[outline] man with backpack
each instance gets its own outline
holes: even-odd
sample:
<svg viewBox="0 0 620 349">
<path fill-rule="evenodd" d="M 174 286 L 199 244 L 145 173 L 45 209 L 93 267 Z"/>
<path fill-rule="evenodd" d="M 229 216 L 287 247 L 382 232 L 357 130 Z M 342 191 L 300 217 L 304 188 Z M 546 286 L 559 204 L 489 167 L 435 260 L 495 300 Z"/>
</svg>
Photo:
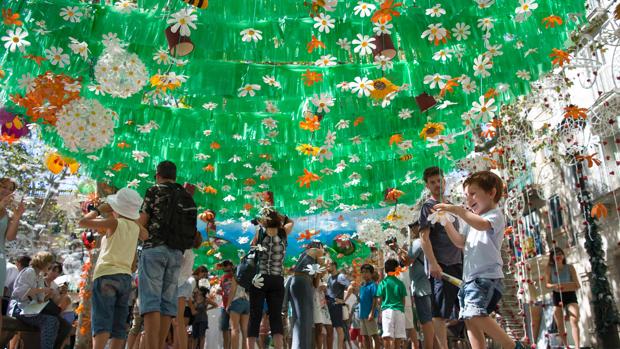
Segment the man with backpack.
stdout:
<svg viewBox="0 0 620 349">
<path fill-rule="evenodd" d="M 164 161 L 157 165 L 157 171 L 155 176 L 156 184 L 147 190 L 141 211 L 140 223 L 148 229 L 149 237 L 143 244 L 139 262 L 138 288 L 140 303 L 140 312 L 144 319 L 145 339 L 145 347 L 157 349 L 164 347 L 165 339 L 173 317 L 177 315 L 177 286 L 179 273 L 184 251 L 192 246 L 197 229 L 197 209 L 194 201 L 189 193 L 180 185 L 176 181 L 176 165 L 169 161 Z"/>
</svg>

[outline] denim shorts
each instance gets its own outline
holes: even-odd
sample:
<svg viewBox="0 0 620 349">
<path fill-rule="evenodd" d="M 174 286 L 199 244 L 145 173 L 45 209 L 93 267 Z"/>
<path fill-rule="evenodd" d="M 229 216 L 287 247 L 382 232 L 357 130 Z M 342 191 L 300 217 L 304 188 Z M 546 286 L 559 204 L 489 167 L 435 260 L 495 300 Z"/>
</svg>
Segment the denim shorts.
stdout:
<svg viewBox="0 0 620 349">
<path fill-rule="evenodd" d="M 464 283 L 459 291 L 458 296 L 460 307 L 460 319 L 468 319 L 479 316 L 486 316 L 495 311 L 498 303 L 501 298 L 503 285 L 502 279 L 495 279 L 477 278 Z"/>
<path fill-rule="evenodd" d="M 102 333 L 110 333 L 110 338 L 123 339 L 127 339 L 127 319 L 129 311 L 128 301 L 131 289 L 131 276 L 128 274 L 116 274 L 101 276 L 94 280 L 92 290 L 92 332 L 93 336 Z"/>
<path fill-rule="evenodd" d="M 193 289 L 192 285 L 189 281 L 185 281 L 185 282 L 177 286 L 177 298 L 184 298 L 188 300 L 193 297 L 192 296 Z"/>
<path fill-rule="evenodd" d="M 424 296 L 414 296 L 415 307 L 418 319 L 421 324 L 424 324 L 432 321 L 432 304 L 431 306 L 432 300 L 431 301 L 432 295 L 428 295 Z"/>
<path fill-rule="evenodd" d="M 179 250 L 172 249 L 165 245 L 161 245 L 150 248 L 144 248 L 140 255 L 138 277 L 138 290 L 140 302 L 140 314 L 142 315 L 153 312 L 158 312 L 165 316 L 171 316 L 173 317 L 177 315 L 177 299 L 178 277 L 182 260 L 182 252 Z"/>
<path fill-rule="evenodd" d="M 238 298 L 233 301 L 229 306 L 229 312 L 232 312 L 237 313 L 243 315 L 249 315 L 250 309 L 249 300 L 248 300 L 244 298 Z"/>
</svg>

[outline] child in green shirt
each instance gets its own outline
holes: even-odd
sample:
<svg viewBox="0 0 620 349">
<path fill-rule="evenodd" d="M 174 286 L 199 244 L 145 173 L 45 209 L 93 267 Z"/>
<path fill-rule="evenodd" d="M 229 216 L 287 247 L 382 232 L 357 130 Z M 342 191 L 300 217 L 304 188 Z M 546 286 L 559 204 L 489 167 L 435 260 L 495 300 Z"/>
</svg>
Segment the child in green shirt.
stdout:
<svg viewBox="0 0 620 349">
<path fill-rule="evenodd" d="M 405 298 L 407 294 L 404 283 L 396 277 L 399 264 L 397 260 L 393 259 L 387 259 L 384 264 L 384 269 L 387 275 L 380 283 L 377 290 L 376 297 L 380 299 L 382 312 L 382 325 L 384 344 L 385 349 L 400 348 L 402 340 L 406 339 L 405 318 L 404 308 L 405 306 Z"/>
</svg>

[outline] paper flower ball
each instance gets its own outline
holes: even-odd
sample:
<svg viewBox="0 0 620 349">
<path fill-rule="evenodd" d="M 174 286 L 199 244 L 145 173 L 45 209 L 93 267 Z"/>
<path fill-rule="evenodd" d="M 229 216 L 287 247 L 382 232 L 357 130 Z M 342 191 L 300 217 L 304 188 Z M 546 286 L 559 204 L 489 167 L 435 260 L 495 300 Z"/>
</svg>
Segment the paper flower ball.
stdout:
<svg viewBox="0 0 620 349">
<path fill-rule="evenodd" d="M 366 242 L 371 241 L 378 245 L 382 245 L 384 238 L 383 229 L 380 221 L 373 219 L 363 219 L 357 226 L 357 232 L 358 238 L 362 241 Z"/>
<path fill-rule="evenodd" d="M 94 75 L 102 90 L 114 97 L 127 98 L 140 91 L 150 79 L 146 67 L 136 54 L 128 52 L 122 48 L 115 46 L 110 46 L 105 48 L 95 67 Z"/>
<path fill-rule="evenodd" d="M 433 224 L 437 224 L 438 223 L 444 226 L 449 222 L 453 223 L 455 221 L 455 217 L 450 213 L 446 211 L 435 211 L 435 212 L 428 216 L 428 220 Z"/>
<path fill-rule="evenodd" d="M 355 248 L 353 244 L 349 235 L 345 234 L 341 234 L 336 236 L 333 240 L 333 247 L 335 251 L 344 255 L 349 255 L 355 251 Z"/>
<path fill-rule="evenodd" d="M 80 98 L 64 106 L 57 116 L 57 132 L 63 138 L 65 146 L 72 151 L 83 151 L 87 153 L 93 152 L 105 146 L 110 143 L 114 133 L 114 120 L 117 116 L 116 113 L 104 107 L 99 101 Z"/>
</svg>

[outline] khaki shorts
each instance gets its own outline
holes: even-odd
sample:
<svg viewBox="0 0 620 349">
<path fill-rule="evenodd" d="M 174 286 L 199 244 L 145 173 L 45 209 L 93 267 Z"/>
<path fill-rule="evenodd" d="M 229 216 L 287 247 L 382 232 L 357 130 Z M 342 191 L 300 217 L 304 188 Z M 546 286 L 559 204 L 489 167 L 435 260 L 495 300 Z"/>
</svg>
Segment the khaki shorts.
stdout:
<svg viewBox="0 0 620 349">
<path fill-rule="evenodd" d="M 379 332 L 378 328 L 377 321 L 376 319 L 370 320 L 366 319 L 362 319 L 361 321 L 360 319 L 360 334 L 363 336 L 373 336 L 378 334 Z"/>
</svg>

